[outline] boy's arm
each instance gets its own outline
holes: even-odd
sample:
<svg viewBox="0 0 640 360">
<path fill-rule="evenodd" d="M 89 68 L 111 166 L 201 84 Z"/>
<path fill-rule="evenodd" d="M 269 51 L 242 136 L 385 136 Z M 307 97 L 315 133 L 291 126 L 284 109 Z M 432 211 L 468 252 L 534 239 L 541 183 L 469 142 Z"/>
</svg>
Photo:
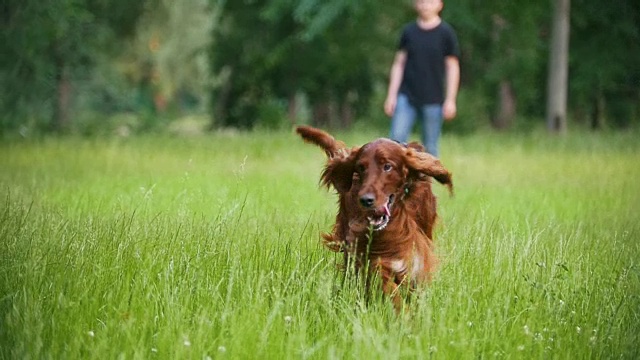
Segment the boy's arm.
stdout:
<svg viewBox="0 0 640 360">
<path fill-rule="evenodd" d="M 385 99 L 384 110 L 388 116 L 392 116 L 395 110 L 397 99 L 398 93 L 402 80 L 407 56 L 407 52 L 404 50 L 399 50 L 396 54 L 390 72 L 390 77 L 386 100 Z"/>
<path fill-rule="evenodd" d="M 443 106 L 443 115 L 446 120 L 452 120 L 456 116 L 457 112 L 456 100 L 460 81 L 460 70 L 458 57 L 453 56 L 448 56 L 445 58 L 446 82 L 446 94 Z"/>
</svg>

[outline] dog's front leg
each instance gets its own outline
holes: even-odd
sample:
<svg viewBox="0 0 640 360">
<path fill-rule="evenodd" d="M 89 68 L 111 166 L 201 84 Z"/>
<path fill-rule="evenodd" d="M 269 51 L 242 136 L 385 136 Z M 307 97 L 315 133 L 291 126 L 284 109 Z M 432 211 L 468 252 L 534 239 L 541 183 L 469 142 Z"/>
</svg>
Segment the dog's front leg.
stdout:
<svg viewBox="0 0 640 360">
<path fill-rule="evenodd" d="M 399 285 L 395 282 L 396 278 L 395 274 L 391 271 L 387 269 L 383 268 L 379 268 L 380 275 L 382 283 L 382 289 L 384 294 L 390 298 L 393 304 L 396 313 L 400 313 L 402 309 L 404 304 L 403 299 L 401 295 Z"/>
</svg>

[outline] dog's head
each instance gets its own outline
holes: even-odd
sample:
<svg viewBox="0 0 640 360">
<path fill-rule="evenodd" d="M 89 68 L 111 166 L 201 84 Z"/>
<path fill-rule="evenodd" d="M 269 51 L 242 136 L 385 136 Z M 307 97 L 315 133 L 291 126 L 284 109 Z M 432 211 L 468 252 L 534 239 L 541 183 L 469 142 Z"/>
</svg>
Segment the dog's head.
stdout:
<svg viewBox="0 0 640 360">
<path fill-rule="evenodd" d="M 388 139 L 379 139 L 361 146 L 348 149 L 342 148 L 337 152 L 334 139 L 324 132 L 313 134 L 322 134 L 323 141 L 309 139 L 302 134 L 299 127 L 298 132 L 307 140 L 320 146 L 330 155 L 321 178 L 324 185 L 333 187 L 342 195 L 349 193 L 358 203 L 359 208 L 368 220 L 371 227 L 376 231 L 384 229 L 391 219 L 391 210 L 395 202 L 402 198 L 412 182 L 422 178 L 426 175 L 434 178 L 439 182 L 446 185 L 452 193 L 451 174 L 440 162 L 437 158 L 423 151 L 423 147 L 417 143 L 413 143 L 406 146 Z M 326 149 L 322 144 L 330 144 Z M 326 136 L 333 140 L 328 142 Z"/>
</svg>

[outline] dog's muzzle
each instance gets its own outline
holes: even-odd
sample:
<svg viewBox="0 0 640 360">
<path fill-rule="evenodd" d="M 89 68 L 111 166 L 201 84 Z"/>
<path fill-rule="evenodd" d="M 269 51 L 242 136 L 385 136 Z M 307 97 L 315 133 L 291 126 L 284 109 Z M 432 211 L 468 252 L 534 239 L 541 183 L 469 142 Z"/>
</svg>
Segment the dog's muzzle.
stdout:
<svg viewBox="0 0 640 360">
<path fill-rule="evenodd" d="M 392 193 L 387 199 L 387 202 L 379 208 L 373 210 L 373 211 L 367 218 L 371 227 L 373 231 L 380 231 L 384 229 L 388 224 L 391 218 L 391 208 L 395 197 Z M 371 194 L 364 194 L 360 199 L 361 205 L 365 208 L 370 208 L 374 205 L 375 199 Z"/>
</svg>

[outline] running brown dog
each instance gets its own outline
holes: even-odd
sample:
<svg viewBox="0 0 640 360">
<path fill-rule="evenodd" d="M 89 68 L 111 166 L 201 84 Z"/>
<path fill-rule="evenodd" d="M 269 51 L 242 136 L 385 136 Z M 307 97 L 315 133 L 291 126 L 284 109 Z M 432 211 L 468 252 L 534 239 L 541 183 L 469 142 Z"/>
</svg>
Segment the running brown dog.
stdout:
<svg viewBox="0 0 640 360">
<path fill-rule="evenodd" d="M 451 194 L 453 190 L 451 173 L 433 156 L 425 152 L 421 144 L 415 143 L 404 145 L 388 139 L 381 138 L 359 147 L 347 148 L 345 144 L 323 131 L 309 126 L 299 126 L 295 130 L 305 141 L 317 145 L 325 151 L 328 159 L 321 176 L 322 185 L 335 188 L 339 197 L 338 213 L 332 231 L 323 235 L 325 245 L 331 250 L 345 253 L 345 263 L 354 264 L 356 271 L 366 266 L 369 275 L 377 275 L 381 280 L 382 290 L 391 297 L 396 310 L 400 310 L 403 303 L 399 290 L 403 287 L 413 290 L 418 283 L 429 281 L 437 263 L 433 248 L 433 230 L 436 219 L 436 198 L 431 189 L 431 177 L 447 186 Z"/>
</svg>

